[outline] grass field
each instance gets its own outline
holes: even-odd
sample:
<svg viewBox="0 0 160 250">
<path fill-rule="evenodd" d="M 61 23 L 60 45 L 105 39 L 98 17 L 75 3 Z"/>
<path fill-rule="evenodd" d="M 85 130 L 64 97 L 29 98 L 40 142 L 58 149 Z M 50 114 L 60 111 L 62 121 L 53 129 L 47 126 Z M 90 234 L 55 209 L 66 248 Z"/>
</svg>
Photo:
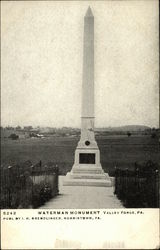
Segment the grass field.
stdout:
<svg viewBox="0 0 160 250">
<path fill-rule="evenodd" d="M 74 159 L 74 154 L 79 138 L 77 137 L 48 137 L 50 138 L 38 139 L 20 139 L 18 140 L 2 139 L 1 144 L 1 165 L 14 164 L 28 160 L 31 160 L 34 164 L 42 160 L 42 163 L 53 162 L 59 166 L 61 174 L 66 174 L 72 167 Z M 151 160 L 154 162 L 160 162 L 160 156 L 159 151 L 158 138 L 152 138 L 146 135 L 134 136 L 129 137 L 125 135 L 117 136 L 97 136 L 96 139 L 100 150 L 101 158 L 101 162 L 103 169 L 111 174 L 114 170 L 115 165 L 122 168 L 133 168 L 135 162 L 145 162 Z"/>
</svg>

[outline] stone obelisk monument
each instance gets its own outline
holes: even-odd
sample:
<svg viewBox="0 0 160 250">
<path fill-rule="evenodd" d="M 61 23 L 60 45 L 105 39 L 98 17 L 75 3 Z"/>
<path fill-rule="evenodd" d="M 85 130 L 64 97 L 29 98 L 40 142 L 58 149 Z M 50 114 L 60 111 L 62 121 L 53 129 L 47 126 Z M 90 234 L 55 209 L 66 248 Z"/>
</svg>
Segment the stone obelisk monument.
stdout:
<svg viewBox="0 0 160 250">
<path fill-rule="evenodd" d="M 75 157 L 74 164 L 71 171 L 67 175 L 64 181 L 64 185 L 76 185 L 99 186 L 111 186 L 111 181 L 107 173 L 104 173 L 100 163 L 100 153 L 99 149 L 95 140 L 94 129 L 94 17 L 92 13 L 91 8 L 89 7 L 86 14 L 84 18 L 84 37 L 83 60 L 83 70 L 82 93 L 82 102 L 81 125 L 81 137 L 75 152 Z"/>
</svg>

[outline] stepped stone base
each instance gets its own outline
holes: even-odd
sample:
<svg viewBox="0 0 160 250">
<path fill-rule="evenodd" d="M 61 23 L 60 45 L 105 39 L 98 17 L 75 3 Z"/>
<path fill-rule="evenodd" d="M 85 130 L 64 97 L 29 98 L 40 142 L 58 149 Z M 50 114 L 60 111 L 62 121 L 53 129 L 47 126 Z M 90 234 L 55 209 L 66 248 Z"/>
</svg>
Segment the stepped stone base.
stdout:
<svg viewBox="0 0 160 250">
<path fill-rule="evenodd" d="M 101 166 L 94 166 L 91 164 L 83 164 L 83 166 L 77 165 L 79 166 L 73 166 L 72 171 L 68 173 L 64 179 L 63 184 L 65 186 L 89 186 L 106 187 L 110 187 L 112 186 L 112 182 L 108 174 L 104 172 Z"/>
</svg>

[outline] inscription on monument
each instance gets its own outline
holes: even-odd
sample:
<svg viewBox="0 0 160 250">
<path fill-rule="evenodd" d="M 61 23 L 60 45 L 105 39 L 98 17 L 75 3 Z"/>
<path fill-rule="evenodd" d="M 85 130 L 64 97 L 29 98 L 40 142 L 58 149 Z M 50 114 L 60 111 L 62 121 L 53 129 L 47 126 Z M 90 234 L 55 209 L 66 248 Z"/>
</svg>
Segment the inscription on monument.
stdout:
<svg viewBox="0 0 160 250">
<path fill-rule="evenodd" d="M 79 156 L 79 163 L 82 164 L 95 164 L 95 154 L 93 153 L 80 153 Z"/>
</svg>

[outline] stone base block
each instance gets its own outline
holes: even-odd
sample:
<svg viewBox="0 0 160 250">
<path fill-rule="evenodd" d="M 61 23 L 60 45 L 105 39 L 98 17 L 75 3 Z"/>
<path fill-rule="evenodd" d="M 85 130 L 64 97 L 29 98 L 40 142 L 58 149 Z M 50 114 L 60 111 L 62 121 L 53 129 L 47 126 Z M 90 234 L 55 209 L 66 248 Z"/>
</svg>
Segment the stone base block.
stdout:
<svg viewBox="0 0 160 250">
<path fill-rule="evenodd" d="M 104 187 L 111 187 L 112 185 L 111 186 L 111 181 L 109 180 L 105 180 L 89 179 L 65 179 L 63 183 L 64 186 L 89 186 Z"/>
<path fill-rule="evenodd" d="M 89 186 L 106 187 L 111 187 L 113 182 L 111 180 L 108 174 L 104 172 L 101 166 L 90 166 L 86 165 L 88 166 L 73 166 L 72 171 L 68 173 L 64 179 L 63 184 L 65 186 Z"/>
</svg>

